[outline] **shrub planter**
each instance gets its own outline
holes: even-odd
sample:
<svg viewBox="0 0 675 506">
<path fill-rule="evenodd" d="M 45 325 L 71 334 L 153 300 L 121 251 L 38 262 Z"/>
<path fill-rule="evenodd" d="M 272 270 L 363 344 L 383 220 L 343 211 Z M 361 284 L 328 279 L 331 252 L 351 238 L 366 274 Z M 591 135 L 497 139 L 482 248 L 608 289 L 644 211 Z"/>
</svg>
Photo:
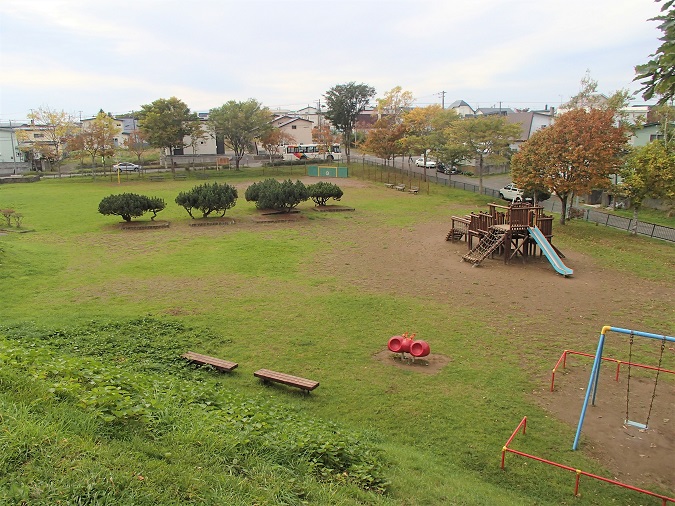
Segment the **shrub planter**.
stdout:
<svg viewBox="0 0 675 506">
<path fill-rule="evenodd" d="M 188 225 L 192 227 L 206 226 L 223 225 L 228 225 L 236 223 L 233 219 L 229 218 L 201 218 L 203 219 L 191 220 Z"/>
<path fill-rule="evenodd" d="M 138 230 L 149 229 L 164 228 L 168 228 L 170 224 L 168 221 L 162 220 L 158 220 L 154 221 L 141 221 L 121 222 L 118 227 L 123 230 Z"/>
<path fill-rule="evenodd" d="M 355 208 L 339 205 L 327 205 L 323 206 L 316 206 L 311 209 L 318 212 L 338 212 L 351 211 L 355 211 Z"/>
</svg>

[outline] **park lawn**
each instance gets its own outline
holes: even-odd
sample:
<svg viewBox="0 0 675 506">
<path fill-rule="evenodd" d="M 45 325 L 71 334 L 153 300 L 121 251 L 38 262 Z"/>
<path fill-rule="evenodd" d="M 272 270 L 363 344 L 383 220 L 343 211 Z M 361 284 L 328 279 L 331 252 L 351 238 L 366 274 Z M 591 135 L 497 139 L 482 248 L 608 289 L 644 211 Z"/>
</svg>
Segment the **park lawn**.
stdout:
<svg viewBox="0 0 675 506">
<path fill-rule="evenodd" d="M 172 202 L 177 192 L 203 181 L 125 182 L 121 190 L 115 182 L 72 179 L 2 187 L 0 207 L 21 210 L 28 233 L 3 236 L 0 277 L 3 287 L 1 359 L 10 364 L 11 350 L 27 359 L 15 366 L 30 374 L 17 374 L 3 366 L 0 395 L 5 430 L 0 440 L 7 456 L 1 461 L 6 502 L 48 504 L 56 499 L 123 504 L 558 504 L 572 499 L 569 475 L 510 458 L 507 473 L 498 468 L 501 447 L 526 412 L 532 432 L 518 443 L 524 450 L 602 474 L 602 468 L 581 453 L 570 454 L 565 427 L 532 402 L 529 393 L 538 387 L 517 349 L 505 349 L 488 310 L 460 306 L 454 311 L 423 294 L 365 292 L 342 282 L 330 268 L 314 269 L 326 248 L 342 248 L 347 262 L 351 244 L 336 244 L 332 236 L 343 227 L 407 228 L 449 213 L 461 215 L 485 204 L 484 197 L 431 185 L 424 199 L 401 199 L 399 194 L 369 184 L 345 190 L 344 204 L 357 208 L 359 213 L 310 213 L 305 227 L 254 226 L 190 228 L 187 213 Z M 386 494 L 364 491 L 347 477 L 314 474 L 286 454 L 282 443 L 273 453 L 263 443 L 276 415 L 291 430 L 313 435 L 313 424 L 335 423 L 342 433 L 376 447 L 387 483 Z M 672 279 L 672 246 L 637 238 L 633 248 L 622 248 L 626 235 L 575 223 L 559 233 L 560 244 L 592 254 L 600 263 L 618 260 L 617 267 L 640 277 Z M 412 320 L 420 336 L 437 336 L 433 352 L 452 357 L 452 365 L 431 376 L 391 367 L 372 359 L 390 336 L 408 329 Z M 100 216 L 96 210 L 101 197 L 123 191 L 163 197 L 168 207 L 156 218 L 172 222 L 168 229 L 125 232 L 116 228 L 117 218 Z M 157 409 L 139 407 L 139 417 L 106 412 L 113 420 L 94 415 L 104 400 L 94 399 L 84 408 L 79 387 L 61 392 L 69 379 L 79 384 L 79 369 L 100 371 L 88 379 L 125 387 L 133 400 L 149 394 L 133 390 L 133 383 L 151 385 Z M 309 396 L 260 386 L 251 375 L 260 366 L 321 379 L 321 387 Z M 223 375 L 186 366 L 178 357 L 187 348 L 240 362 L 235 374 Z M 591 482 L 585 483 L 582 504 L 639 503 L 634 496 Z M 254 415 L 219 425 L 210 406 L 225 403 Z M 240 191 L 239 202 L 227 215 L 242 224 L 256 212 Z M 528 354 L 550 358 L 545 340 L 534 340 Z M 255 172 L 243 171 L 225 179 L 231 184 L 245 184 Z M 256 410 L 270 417 L 255 422 Z M 258 423 L 258 432 L 241 436 Z M 54 359 L 40 363 L 40 353 Z M 614 260 L 602 257 L 611 248 Z"/>
</svg>

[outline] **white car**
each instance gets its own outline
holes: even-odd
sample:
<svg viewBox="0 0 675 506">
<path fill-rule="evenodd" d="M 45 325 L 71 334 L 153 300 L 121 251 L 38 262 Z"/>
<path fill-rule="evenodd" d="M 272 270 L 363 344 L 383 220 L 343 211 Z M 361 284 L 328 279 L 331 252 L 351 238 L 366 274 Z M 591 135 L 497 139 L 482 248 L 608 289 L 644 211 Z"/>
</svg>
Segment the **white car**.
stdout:
<svg viewBox="0 0 675 506">
<path fill-rule="evenodd" d="M 520 202 L 524 200 L 524 191 L 518 188 L 514 183 L 511 183 L 499 190 L 499 194 L 502 199 L 515 202 Z"/>
<path fill-rule="evenodd" d="M 140 170 L 140 166 L 129 162 L 122 162 L 117 164 L 113 165 L 113 169 L 116 171 L 129 172 L 137 172 Z"/>
<path fill-rule="evenodd" d="M 435 168 L 437 163 L 436 161 L 431 159 L 427 158 L 426 163 L 426 167 L 429 168 Z M 415 165 L 418 167 L 424 167 L 425 164 L 423 156 L 419 158 L 415 161 Z"/>
</svg>

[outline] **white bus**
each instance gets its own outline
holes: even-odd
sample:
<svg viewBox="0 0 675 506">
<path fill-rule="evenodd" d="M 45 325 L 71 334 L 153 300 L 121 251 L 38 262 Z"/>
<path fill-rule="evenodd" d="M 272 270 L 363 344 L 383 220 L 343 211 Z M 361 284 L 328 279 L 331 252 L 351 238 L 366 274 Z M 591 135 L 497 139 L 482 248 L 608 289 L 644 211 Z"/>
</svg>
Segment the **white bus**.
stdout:
<svg viewBox="0 0 675 506">
<path fill-rule="evenodd" d="M 285 160 L 310 159 L 314 158 L 332 161 L 336 160 L 341 161 L 342 157 L 340 144 L 335 143 L 331 147 L 330 152 L 326 151 L 324 144 L 309 144 L 289 145 L 281 146 L 280 150 Z"/>
</svg>

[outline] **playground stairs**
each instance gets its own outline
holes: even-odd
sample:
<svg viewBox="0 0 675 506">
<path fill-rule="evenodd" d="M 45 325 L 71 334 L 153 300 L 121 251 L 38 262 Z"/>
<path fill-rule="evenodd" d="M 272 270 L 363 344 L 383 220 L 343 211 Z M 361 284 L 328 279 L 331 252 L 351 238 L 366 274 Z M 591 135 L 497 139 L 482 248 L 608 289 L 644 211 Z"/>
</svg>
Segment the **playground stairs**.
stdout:
<svg viewBox="0 0 675 506">
<path fill-rule="evenodd" d="M 451 229 L 448 233 L 446 237 L 446 241 L 455 241 L 460 240 L 465 236 L 466 232 L 461 230 Z"/>
<path fill-rule="evenodd" d="M 468 253 L 463 256 L 462 259 L 475 265 L 477 265 L 496 250 L 503 244 L 506 237 L 505 233 L 494 228 L 491 228 L 489 232 L 480 240 L 479 244 Z"/>
</svg>

